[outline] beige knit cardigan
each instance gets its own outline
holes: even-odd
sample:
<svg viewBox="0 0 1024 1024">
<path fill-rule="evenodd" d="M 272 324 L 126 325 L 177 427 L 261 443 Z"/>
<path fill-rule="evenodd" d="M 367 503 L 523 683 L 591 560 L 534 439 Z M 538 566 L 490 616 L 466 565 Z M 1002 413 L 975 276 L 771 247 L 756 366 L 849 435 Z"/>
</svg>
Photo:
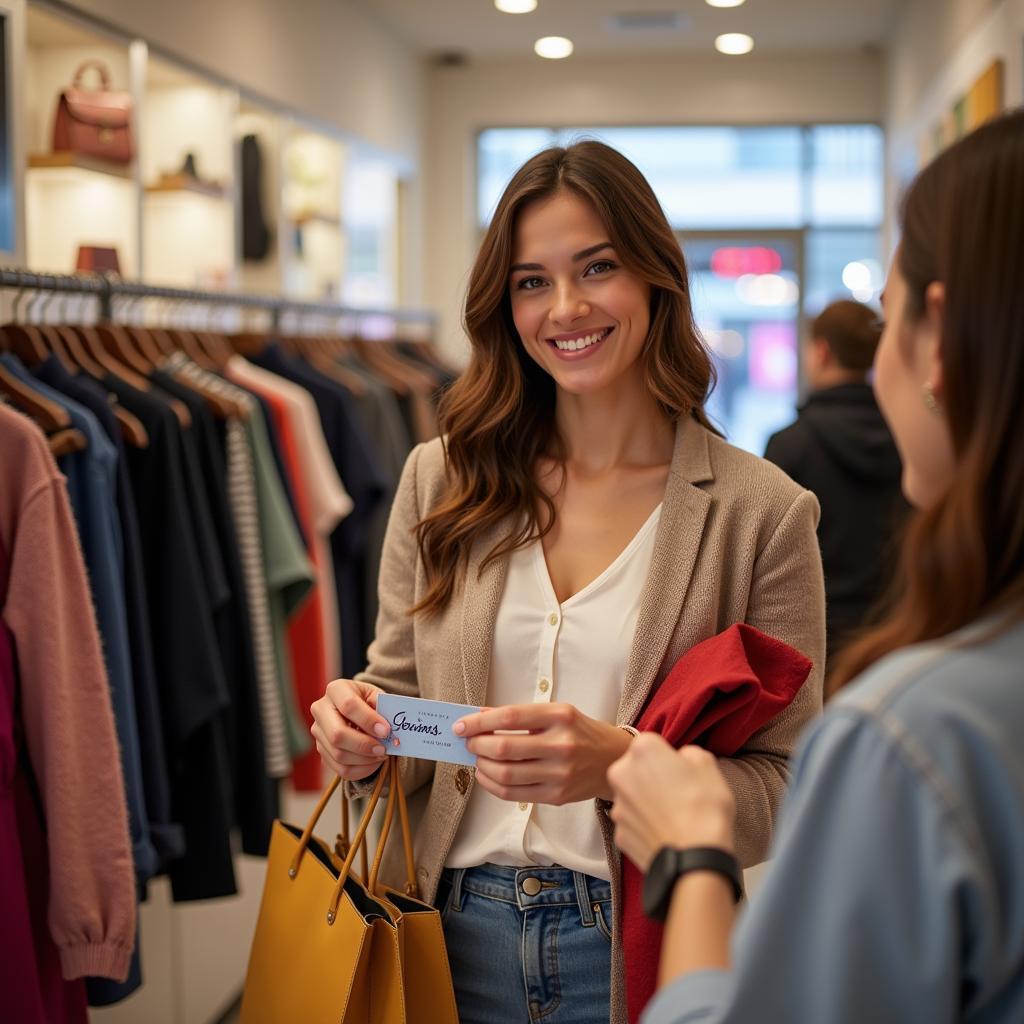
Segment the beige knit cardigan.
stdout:
<svg viewBox="0 0 1024 1024">
<path fill-rule="evenodd" d="M 688 417 L 679 422 L 652 562 L 644 589 L 616 723 L 632 724 L 678 658 L 690 648 L 737 622 L 746 622 L 802 651 L 814 662 L 814 669 L 792 704 L 751 738 L 737 756 L 718 761 L 737 798 L 737 853 L 746 867 L 764 860 L 771 840 L 774 818 L 788 779 L 788 760 L 799 732 L 821 710 L 825 612 L 822 568 L 816 533 L 818 501 L 774 466 L 727 443 Z M 408 458 L 395 498 L 382 556 L 376 637 L 368 652 L 368 668 L 357 677 L 395 693 L 474 705 L 485 705 L 495 622 L 506 576 L 507 558 L 480 568 L 484 557 L 501 534 L 496 530 L 476 542 L 453 599 L 439 615 L 411 617 L 407 612 L 425 594 L 425 576 L 412 530 L 441 497 L 446 471 L 442 442 L 435 440 L 417 447 Z M 403 779 L 407 794 L 430 786 L 415 845 L 418 880 L 424 898 L 432 900 L 474 783 L 472 768 L 403 758 Z M 620 858 L 604 806 L 594 801 L 605 842 L 613 893 L 612 1024 L 625 1024 L 624 967 L 620 938 Z M 383 870 L 387 880 L 400 885 L 402 872 L 396 844 L 389 844 Z M 352 794 L 366 793 L 366 785 L 355 785 Z"/>
</svg>

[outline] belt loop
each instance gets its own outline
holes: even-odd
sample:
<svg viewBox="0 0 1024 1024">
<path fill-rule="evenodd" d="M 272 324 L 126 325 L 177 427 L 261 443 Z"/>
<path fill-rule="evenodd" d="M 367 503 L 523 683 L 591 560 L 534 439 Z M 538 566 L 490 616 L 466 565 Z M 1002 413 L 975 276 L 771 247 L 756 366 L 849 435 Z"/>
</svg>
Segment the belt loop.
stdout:
<svg viewBox="0 0 1024 1024">
<path fill-rule="evenodd" d="M 587 877 L 583 874 L 573 871 L 573 879 L 583 927 L 591 927 L 595 925 L 596 921 L 589 896 Z"/>
<path fill-rule="evenodd" d="M 453 869 L 451 879 L 452 890 L 451 897 L 451 908 L 455 911 L 462 912 L 463 882 L 466 869 Z"/>
</svg>

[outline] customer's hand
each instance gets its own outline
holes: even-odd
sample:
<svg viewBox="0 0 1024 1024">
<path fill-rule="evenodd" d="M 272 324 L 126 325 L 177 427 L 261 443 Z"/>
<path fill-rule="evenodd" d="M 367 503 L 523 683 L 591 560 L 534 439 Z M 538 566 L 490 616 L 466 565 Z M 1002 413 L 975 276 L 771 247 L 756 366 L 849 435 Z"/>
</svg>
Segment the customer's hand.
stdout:
<svg viewBox="0 0 1024 1024">
<path fill-rule="evenodd" d="M 620 849 L 642 870 L 646 871 L 654 857 L 663 846 L 683 848 L 711 846 L 733 852 L 734 845 L 735 798 L 718 767 L 716 757 L 702 748 L 688 745 L 677 751 L 657 734 L 643 733 L 634 740 L 626 754 L 608 769 L 608 779 L 615 797 L 610 816 L 616 827 L 615 840 Z"/>
<path fill-rule="evenodd" d="M 327 768 L 345 780 L 359 780 L 373 774 L 385 760 L 386 750 L 383 742 L 391 730 L 386 720 L 376 712 L 377 695 L 383 691 L 369 683 L 339 678 L 328 684 L 325 695 L 312 704 L 311 710 L 314 720 L 311 732 L 322 760 Z"/>
<path fill-rule="evenodd" d="M 454 726 L 456 733 L 468 739 L 468 750 L 477 756 L 476 781 L 488 792 L 507 801 L 558 805 L 611 795 L 606 776 L 609 765 L 622 755 L 632 740 L 630 734 L 613 725 L 587 717 L 570 703 L 508 705 L 486 709 L 460 719 Z"/>
</svg>

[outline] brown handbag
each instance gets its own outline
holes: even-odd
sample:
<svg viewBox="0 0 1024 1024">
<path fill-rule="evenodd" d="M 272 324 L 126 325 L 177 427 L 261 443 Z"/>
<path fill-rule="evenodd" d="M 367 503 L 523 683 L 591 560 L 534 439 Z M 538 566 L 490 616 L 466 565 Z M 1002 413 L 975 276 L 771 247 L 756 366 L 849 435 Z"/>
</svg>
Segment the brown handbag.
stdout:
<svg viewBox="0 0 1024 1024">
<path fill-rule="evenodd" d="M 59 97 L 53 132 L 53 151 L 58 152 L 68 151 L 121 164 L 130 164 L 134 154 L 132 131 L 132 100 L 130 94 L 113 91 L 110 86 L 110 76 L 106 65 L 96 59 L 83 63 L 77 70 L 71 86 L 63 90 Z M 93 68 L 99 73 L 100 87 L 91 89 L 82 86 L 85 73 Z"/>
</svg>

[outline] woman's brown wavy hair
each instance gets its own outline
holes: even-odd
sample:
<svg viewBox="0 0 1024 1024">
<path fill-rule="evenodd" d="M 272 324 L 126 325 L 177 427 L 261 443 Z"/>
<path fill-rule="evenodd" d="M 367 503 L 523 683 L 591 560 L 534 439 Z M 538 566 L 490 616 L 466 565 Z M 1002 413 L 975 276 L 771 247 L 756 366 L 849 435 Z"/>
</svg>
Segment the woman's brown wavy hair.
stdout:
<svg viewBox="0 0 1024 1024">
<path fill-rule="evenodd" d="M 882 656 L 906 645 L 941 637 L 990 614 L 1011 623 L 1024 616 L 1024 112 L 1023 108 L 986 124 L 942 154 L 920 173 L 904 200 L 898 266 L 909 287 L 907 316 L 917 319 L 924 314 L 926 289 L 931 282 L 943 282 L 946 296 L 941 329 L 941 350 L 944 367 L 942 405 L 951 432 L 955 456 L 955 483 L 937 504 L 915 514 L 907 525 L 895 586 L 883 621 L 840 654 L 828 688 L 835 690 Z"/>
<path fill-rule="evenodd" d="M 447 479 L 444 493 L 436 508 L 416 526 L 428 590 L 413 612 L 436 613 L 447 607 L 474 542 L 507 520 L 514 528 L 497 540 L 481 564 L 485 565 L 550 530 L 554 516 L 554 502 L 537 484 L 534 467 L 542 454 L 560 459 L 563 451 L 555 429 L 555 383 L 526 353 L 514 325 L 509 292 L 509 276 L 517 218 L 526 205 L 564 190 L 583 198 L 595 208 L 623 265 L 651 287 L 650 330 L 640 357 L 650 392 L 670 419 L 691 415 L 710 428 L 703 407 L 715 378 L 713 364 L 694 322 L 684 255 L 649 183 L 629 160 L 605 144 L 588 140 L 538 153 L 515 174 L 498 203 L 473 266 L 465 304 L 464 326 L 472 347 L 469 366 L 443 399 L 440 416 L 446 451 Z M 543 525 L 537 511 L 546 509 Z"/>
</svg>

